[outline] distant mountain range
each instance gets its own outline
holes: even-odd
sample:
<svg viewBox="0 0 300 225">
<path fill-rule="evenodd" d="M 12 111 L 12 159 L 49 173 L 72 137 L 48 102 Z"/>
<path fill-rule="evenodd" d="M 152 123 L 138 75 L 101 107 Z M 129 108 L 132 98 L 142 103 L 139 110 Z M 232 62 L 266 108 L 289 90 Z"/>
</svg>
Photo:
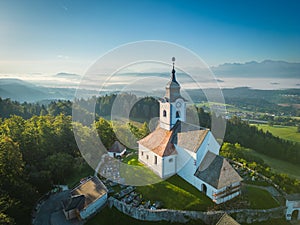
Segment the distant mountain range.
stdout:
<svg viewBox="0 0 300 225">
<path fill-rule="evenodd" d="M 49 100 L 60 99 L 64 99 L 69 100 L 73 99 L 76 89 L 72 88 L 50 88 L 36 85 L 19 79 L 11 79 L 0 79 L 0 96 L 2 99 L 7 98 L 18 101 L 23 102 L 33 102 Z M 93 91 L 87 91 L 86 90 L 88 96 Z M 96 94 L 96 92 L 93 93 Z"/>
<path fill-rule="evenodd" d="M 60 99 L 67 100 L 73 100 L 75 95 L 76 89 L 74 88 L 50 88 L 33 84 L 19 79 L 0 79 L 0 96 L 2 99 L 9 98 L 21 102 L 39 102 L 47 104 L 52 100 L 56 100 Z M 274 98 L 275 92 L 277 96 L 278 95 L 299 95 L 300 89 L 274 90 L 261 90 L 253 89 L 246 87 L 239 87 L 235 88 L 229 88 L 223 89 L 223 93 L 225 97 L 236 98 L 234 97 L 249 98 Z M 198 102 L 205 101 L 206 97 L 201 89 L 188 89 L 187 92 L 188 94 L 194 102 Z M 165 90 L 157 90 L 153 93 L 144 91 L 134 91 L 135 94 L 139 96 L 153 95 L 156 96 L 163 96 Z M 81 95 L 84 98 L 98 95 L 99 93 L 94 90 L 84 90 L 80 89 Z M 214 94 L 214 89 L 206 89 L 207 94 L 208 93 Z M 114 93 L 118 93 L 118 91 L 111 91 L 104 94 Z"/>
<path fill-rule="evenodd" d="M 68 78 L 72 78 L 76 79 L 81 77 L 81 76 L 77 74 L 69 73 L 61 72 L 62 73 L 57 73 L 57 74 L 53 76 L 55 77 Z"/>
<path fill-rule="evenodd" d="M 266 78 L 270 77 L 275 78 L 300 78 L 300 63 L 291 63 L 283 61 L 263 60 L 265 61 L 259 62 L 254 61 L 243 63 L 227 63 L 217 66 L 211 67 L 212 71 L 214 72 L 217 77 L 248 77 L 246 78 L 253 77 Z"/>
<path fill-rule="evenodd" d="M 239 87 L 244 86 L 261 89 L 266 89 L 271 86 L 276 87 L 270 89 L 299 88 L 300 82 L 300 63 L 291 63 L 283 61 L 278 61 L 266 60 L 261 62 L 254 61 L 243 63 L 226 63 L 218 66 L 210 67 L 218 78 L 218 82 L 222 83 L 222 87 Z M 30 76 L 25 76 L 20 79 L 8 78 L 0 78 L 0 98 L 8 98 L 22 102 L 26 101 L 30 102 L 59 99 L 73 99 L 75 94 L 76 89 L 82 76 L 70 73 L 63 72 L 50 76 L 37 76 L 29 82 L 23 80 L 30 80 Z M 107 90 L 108 94 L 112 90 L 116 92 L 124 87 L 138 76 L 144 76 L 146 77 L 157 76 L 157 74 L 151 73 L 131 73 L 129 74 L 120 74 L 115 84 L 111 83 Z M 91 80 L 88 84 L 91 86 L 85 86 L 86 90 L 80 90 L 85 97 L 99 94 L 96 90 L 106 77 L 95 77 L 95 80 Z M 152 91 L 156 94 L 160 93 L 157 83 L 154 79 L 148 79 L 145 85 L 145 89 L 141 89 L 134 91 L 139 95 L 149 95 L 151 91 L 150 84 L 153 83 L 151 87 L 157 87 Z M 169 71 L 164 73 L 160 73 L 158 77 L 168 78 L 170 75 Z M 183 74 L 177 73 L 183 83 L 187 82 Z M 203 86 L 209 88 L 207 81 L 203 81 Z M 87 90 L 92 88 L 94 84 L 94 90 Z M 258 78 L 266 78 L 264 81 Z M 256 84 L 262 84 L 261 86 Z"/>
<path fill-rule="evenodd" d="M 261 62 L 253 61 L 242 63 L 227 63 L 221 64 L 217 66 L 211 66 L 212 70 L 217 77 L 245 77 L 250 78 L 252 77 L 267 78 L 271 77 L 276 78 L 300 78 L 300 63 L 294 63 L 283 61 L 265 60 Z M 55 74 L 54 77 L 63 78 L 70 78 L 77 79 L 82 77 L 81 75 L 70 73 L 63 72 Z M 144 72 L 146 73 L 135 73 L 136 76 L 140 74 L 151 76 L 156 73 L 150 73 Z M 165 71 L 167 72 L 161 73 L 162 76 L 168 75 L 169 71 Z M 129 74 L 133 76 L 133 73 L 123 73 L 122 76 L 125 76 Z"/>
</svg>

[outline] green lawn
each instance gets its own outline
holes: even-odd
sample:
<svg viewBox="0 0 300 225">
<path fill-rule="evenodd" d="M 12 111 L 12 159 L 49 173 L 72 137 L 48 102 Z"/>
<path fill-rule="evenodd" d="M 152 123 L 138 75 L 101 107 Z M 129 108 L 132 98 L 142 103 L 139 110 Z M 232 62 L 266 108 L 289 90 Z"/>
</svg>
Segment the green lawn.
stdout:
<svg viewBox="0 0 300 225">
<path fill-rule="evenodd" d="M 279 173 L 283 173 L 287 174 L 291 177 L 295 178 L 300 179 L 300 165 L 293 164 L 282 160 L 273 158 L 257 152 L 253 150 L 249 150 L 252 155 L 253 153 L 253 155 L 261 158 L 271 167 L 273 171 Z"/>
<path fill-rule="evenodd" d="M 146 184 L 150 184 L 160 182 L 163 180 L 158 176 L 151 170 L 147 167 L 138 161 L 138 157 L 137 154 L 132 154 L 122 159 L 122 163 L 120 165 L 120 173 L 121 177 L 125 178 L 126 182 L 134 186 L 138 186 Z"/>
<path fill-rule="evenodd" d="M 266 209 L 278 207 L 279 205 L 273 198 L 268 191 L 258 188 L 249 186 L 245 186 L 243 190 L 244 195 L 248 200 L 250 203 L 250 208 L 255 209 Z"/>
<path fill-rule="evenodd" d="M 190 184 L 185 181 L 181 178 L 176 175 L 166 180 L 152 185 L 144 186 L 137 187 L 137 191 L 143 194 L 143 198 L 146 200 L 151 200 L 152 202 L 157 201 L 162 201 L 163 204 L 163 208 L 175 209 L 186 210 L 194 210 L 205 211 L 209 207 L 214 205 L 212 201 L 208 197 L 203 194 L 197 189 Z"/>
<path fill-rule="evenodd" d="M 116 209 L 114 208 L 110 209 L 106 207 L 99 213 L 85 224 L 88 225 L 106 225 L 110 224 L 125 225 L 181 225 L 181 223 L 172 223 L 164 221 L 155 222 L 143 221 L 137 220 L 126 215 L 120 212 Z M 204 225 L 203 221 L 197 220 L 199 221 L 191 221 L 187 224 L 192 225 Z"/>
<path fill-rule="evenodd" d="M 131 154 L 122 159 L 123 164 L 124 163 L 127 163 L 129 165 L 142 166 L 143 164 L 138 161 L 138 155 L 137 155 L 138 153 L 136 151 L 132 150 L 130 151 L 134 154 Z"/>
<path fill-rule="evenodd" d="M 254 180 L 256 181 L 248 180 L 244 180 L 243 183 L 254 185 L 259 186 L 266 187 L 271 186 L 268 182 L 264 181 Z"/>
<path fill-rule="evenodd" d="M 300 142 L 300 133 L 297 132 L 297 127 L 293 126 L 284 126 L 276 125 L 272 126 L 265 124 L 251 124 L 257 126 L 258 128 L 263 130 L 264 132 L 268 131 L 274 135 L 280 137 L 280 138 L 296 142 Z"/>
<path fill-rule="evenodd" d="M 178 176 L 176 175 L 166 180 L 162 180 L 153 173 L 150 169 L 146 167 L 138 161 L 136 154 L 127 157 L 123 159 L 123 162 L 133 166 L 127 169 L 128 173 L 135 179 L 147 179 L 153 184 L 145 186 L 138 186 L 137 189 L 138 192 L 142 193 L 143 197 L 146 201 L 149 200 L 152 202 L 159 201 L 163 202 L 163 208 L 175 209 L 186 210 L 203 210 L 205 211 L 208 207 L 213 206 L 213 202 L 207 197 L 203 194 L 197 189 Z M 142 174 L 142 177 L 138 178 L 137 175 Z M 132 171 L 136 171 L 135 176 Z"/>
</svg>

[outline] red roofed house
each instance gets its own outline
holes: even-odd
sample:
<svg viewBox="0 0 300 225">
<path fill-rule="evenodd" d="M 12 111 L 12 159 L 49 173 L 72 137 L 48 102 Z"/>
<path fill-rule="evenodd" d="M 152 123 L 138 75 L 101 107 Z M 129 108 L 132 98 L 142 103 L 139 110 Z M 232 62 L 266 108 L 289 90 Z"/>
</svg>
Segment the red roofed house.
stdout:
<svg viewBox="0 0 300 225">
<path fill-rule="evenodd" d="M 171 79 L 167 84 L 165 97 L 160 100 L 160 118 L 158 127 L 150 134 L 138 142 L 139 146 L 139 161 L 146 165 L 155 173 L 164 179 L 176 174 L 180 176 L 205 194 L 218 204 L 229 200 L 240 194 L 240 183 L 242 179 L 230 164 L 223 157 L 219 156 L 219 152 L 220 146 L 209 129 L 186 123 L 186 100 L 180 95 L 180 86 L 176 79 L 174 66 L 174 62 Z"/>
</svg>

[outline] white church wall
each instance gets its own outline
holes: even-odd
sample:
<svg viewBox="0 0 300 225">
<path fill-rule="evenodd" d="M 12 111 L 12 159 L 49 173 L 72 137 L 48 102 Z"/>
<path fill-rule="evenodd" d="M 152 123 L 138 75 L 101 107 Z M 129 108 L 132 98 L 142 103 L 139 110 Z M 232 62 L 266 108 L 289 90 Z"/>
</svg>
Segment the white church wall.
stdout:
<svg viewBox="0 0 300 225">
<path fill-rule="evenodd" d="M 142 145 L 140 144 L 138 144 L 139 148 L 138 160 L 144 163 L 146 163 L 146 154 L 151 151 L 149 151 L 149 150 Z"/>
<path fill-rule="evenodd" d="M 208 150 L 209 144 L 208 146 L 209 142 L 209 135 L 210 131 L 206 136 L 196 153 L 196 164 L 197 168 L 198 168 L 203 159 L 206 154 Z"/>
<path fill-rule="evenodd" d="M 217 155 L 219 155 L 220 145 L 215 138 L 212 133 L 213 132 L 209 132 L 208 135 L 209 140 L 208 143 L 208 150 L 213 153 Z"/>
<path fill-rule="evenodd" d="M 161 127 L 167 130 L 170 130 L 171 116 L 170 112 L 171 110 L 171 105 L 167 102 L 160 102 L 160 127 Z M 165 111 L 165 116 L 164 114 Z"/>
<path fill-rule="evenodd" d="M 139 144 L 139 161 L 140 161 L 151 169 L 155 173 L 159 176 L 162 177 L 163 177 L 163 162 L 162 157 L 159 156 L 145 147 L 143 145 Z"/>
<path fill-rule="evenodd" d="M 194 152 L 188 151 L 180 147 L 175 144 L 175 148 L 176 148 L 178 154 L 177 157 L 177 166 L 176 171 L 179 172 L 186 164 L 191 158 L 196 159 L 196 154 Z"/>
<path fill-rule="evenodd" d="M 205 185 L 207 190 L 206 191 L 206 195 L 213 200 L 213 195 L 216 191 L 216 189 L 212 186 L 206 183 L 207 182 L 200 181 L 200 179 L 197 180 L 201 183 L 200 187 L 201 189 L 199 190 L 203 191 L 202 188 L 203 188 L 203 184 Z"/>
<path fill-rule="evenodd" d="M 177 156 L 176 155 L 172 155 L 170 156 L 164 157 L 162 158 L 163 166 L 163 174 L 162 178 L 170 177 L 171 176 L 175 174 L 176 174 L 176 160 Z"/>
<path fill-rule="evenodd" d="M 217 189 L 216 189 L 210 185 L 205 182 L 204 182 L 198 178 L 197 177 L 185 174 L 186 171 L 184 170 L 182 171 L 181 171 L 177 174 L 180 176 L 184 179 L 191 184 L 200 191 L 203 192 L 205 192 L 206 195 L 213 200 L 214 200 L 214 198 L 213 194 L 217 192 Z M 204 185 L 206 188 L 206 190 L 204 190 Z M 187 169 L 188 167 L 184 168 Z"/>
<path fill-rule="evenodd" d="M 213 200 L 218 204 L 223 203 L 239 195 L 240 194 L 240 190 L 239 185 L 240 187 L 240 182 L 236 182 L 232 184 L 231 185 L 231 190 L 234 191 L 234 190 L 236 191 L 229 195 L 225 195 L 227 194 L 223 192 L 225 192 L 227 188 L 226 186 L 222 188 L 218 189 L 215 189 L 213 193 Z M 214 194 L 221 194 L 219 193 L 223 193 L 224 196 L 214 196 Z"/>
<path fill-rule="evenodd" d="M 210 131 L 209 131 L 201 145 L 197 151 L 197 163 L 196 161 L 197 166 L 199 166 L 207 152 L 209 151 L 217 155 L 219 155 L 219 152 L 220 146 Z"/>
<path fill-rule="evenodd" d="M 193 158 L 191 158 L 187 160 L 182 168 L 178 171 L 178 175 L 188 182 L 194 186 L 198 185 L 195 182 L 195 178 L 194 174 L 197 168 L 195 164 L 195 159 Z"/>
<path fill-rule="evenodd" d="M 171 122 L 173 125 L 178 121 L 176 120 L 186 121 L 186 103 L 181 99 L 177 99 L 175 102 L 171 103 Z M 180 117 L 178 118 L 176 117 L 176 113 L 178 110 Z M 179 102 L 181 106 L 180 107 L 176 107 L 177 102 L 178 104 Z"/>
<path fill-rule="evenodd" d="M 219 198 L 213 201 L 217 204 L 220 204 L 230 200 L 234 198 L 235 197 L 237 197 L 240 193 L 240 191 L 236 191 L 238 192 L 234 192 L 234 193 L 223 198 Z"/>
</svg>

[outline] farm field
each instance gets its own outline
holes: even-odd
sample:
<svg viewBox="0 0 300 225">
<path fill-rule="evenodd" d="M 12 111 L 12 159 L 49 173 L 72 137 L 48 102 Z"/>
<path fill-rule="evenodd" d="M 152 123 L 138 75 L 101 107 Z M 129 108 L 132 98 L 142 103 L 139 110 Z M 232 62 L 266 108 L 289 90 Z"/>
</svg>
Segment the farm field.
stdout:
<svg viewBox="0 0 300 225">
<path fill-rule="evenodd" d="M 251 125 L 256 126 L 259 128 L 257 129 L 261 129 L 265 132 L 268 131 L 273 134 L 273 135 L 281 138 L 284 139 L 296 142 L 300 142 L 300 133 L 297 133 L 297 127 L 293 126 L 286 126 L 276 125 L 272 126 L 265 124 L 253 124 Z"/>
<path fill-rule="evenodd" d="M 250 153 L 264 160 L 271 168 L 274 172 L 280 173 L 284 173 L 294 178 L 300 179 L 300 165 L 296 165 L 285 161 L 273 158 L 257 152 L 253 150 L 249 149 Z"/>
</svg>

